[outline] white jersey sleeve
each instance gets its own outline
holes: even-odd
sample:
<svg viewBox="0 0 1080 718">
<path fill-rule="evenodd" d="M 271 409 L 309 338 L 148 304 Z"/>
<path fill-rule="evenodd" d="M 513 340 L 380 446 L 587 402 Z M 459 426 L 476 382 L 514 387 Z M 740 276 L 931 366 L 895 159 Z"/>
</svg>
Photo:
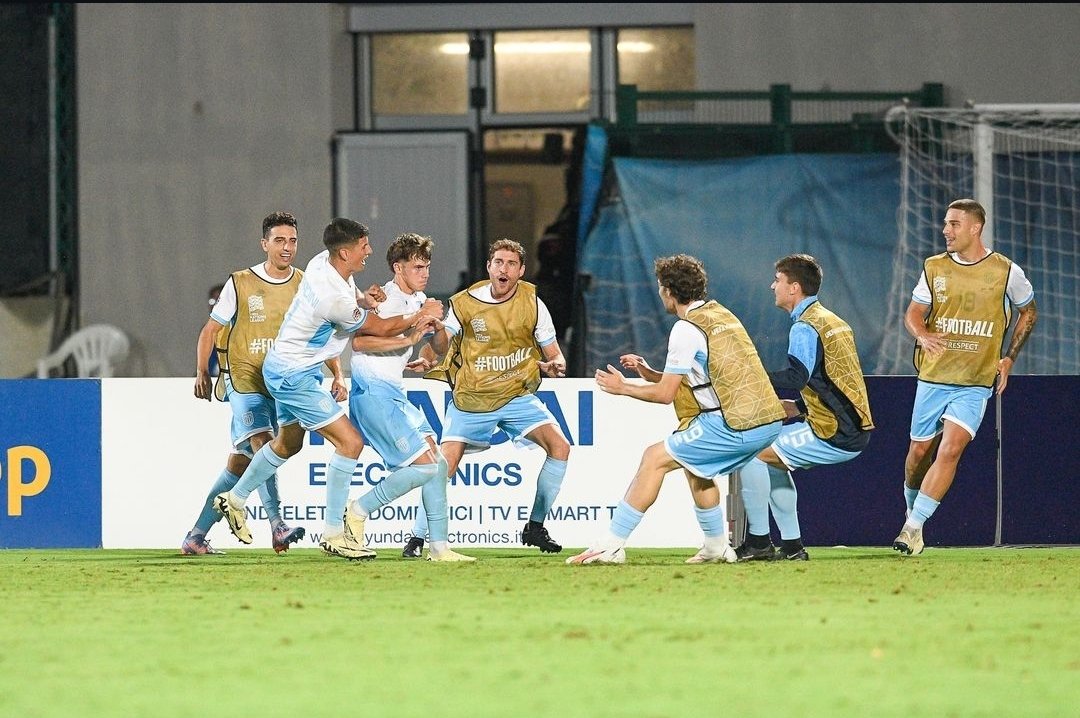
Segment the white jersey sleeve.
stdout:
<svg viewBox="0 0 1080 718">
<path fill-rule="evenodd" d="M 237 298 L 235 284 L 231 273 L 223 286 L 218 298 L 209 316 L 220 324 L 226 325 L 231 323 L 236 314 L 237 304 Z"/>
<path fill-rule="evenodd" d="M 668 350 L 665 364 L 664 373 L 684 375 L 692 375 L 697 374 L 701 379 L 705 379 L 703 362 L 707 348 L 704 335 L 690 322 L 683 320 L 678 320 L 669 332 Z M 692 383 L 702 383 L 700 380 Z"/>
<path fill-rule="evenodd" d="M 1010 302 L 1017 307 L 1021 307 L 1030 303 L 1034 298 L 1034 292 L 1031 284 L 1022 268 L 1015 262 L 1011 264 L 1007 285 L 1006 294 Z"/>
<path fill-rule="evenodd" d="M 340 355 L 353 333 L 366 320 L 367 312 L 358 305 L 355 282 L 351 276 L 345 280 L 328 261 L 328 252 L 324 251 L 311 260 L 283 322 L 274 346 L 267 357 L 268 363 L 272 359 L 279 369 L 293 371 L 311 368 Z"/>
</svg>

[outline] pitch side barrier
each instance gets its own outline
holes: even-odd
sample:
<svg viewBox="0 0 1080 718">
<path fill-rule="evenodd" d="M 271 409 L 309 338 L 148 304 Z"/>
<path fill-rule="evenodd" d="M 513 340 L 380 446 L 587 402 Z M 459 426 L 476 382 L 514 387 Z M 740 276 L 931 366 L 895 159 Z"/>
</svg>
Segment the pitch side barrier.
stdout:
<svg viewBox="0 0 1080 718">
<path fill-rule="evenodd" d="M 193 399 L 190 378 L 172 379 L 0 380 L 0 548 L 55 547 L 177 548 L 229 453 L 229 406 Z M 978 436 L 964 455 L 954 488 L 935 516 L 930 545 L 1080 544 L 1080 486 L 1076 483 L 1079 376 L 1013 377 L 999 406 L 992 401 Z M 643 448 L 665 437 L 676 426 L 672 408 L 603 394 L 591 379 L 545 380 L 539 393 L 572 445 L 566 480 L 546 524 L 565 546 L 585 546 L 603 530 L 637 467 Z M 796 472 L 803 535 L 809 545 L 888 545 L 903 514 L 901 480 L 915 380 L 911 377 L 871 377 L 867 380 L 877 429 L 865 454 L 847 464 Z M 537 447 L 517 447 L 499 432 L 486 452 L 466 454 L 449 486 L 450 542 L 467 547 L 520 546 L 519 533 L 528 516 L 543 455 Z M 324 521 L 325 471 L 332 448 L 311 434 L 302 451 L 279 471 L 283 518 L 309 530 L 303 545 L 315 546 Z M 673 471 L 630 543 L 638 547 L 696 547 L 701 541 L 683 473 Z M 379 511 L 367 525 L 371 547 L 396 549 L 409 534 L 416 515 L 416 496 L 410 495 Z M 440 433 L 448 392 L 444 383 L 417 379 L 406 381 L 409 397 Z M 353 496 L 377 484 L 388 473 L 379 456 L 367 446 L 354 475 Z M 247 505 L 256 547 L 270 547 L 269 530 L 257 498 Z M 240 546 L 220 524 L 211 534 L 217 547 Z M 1000 459 L 995 438 L 1000 429 Z"/>
</svg>

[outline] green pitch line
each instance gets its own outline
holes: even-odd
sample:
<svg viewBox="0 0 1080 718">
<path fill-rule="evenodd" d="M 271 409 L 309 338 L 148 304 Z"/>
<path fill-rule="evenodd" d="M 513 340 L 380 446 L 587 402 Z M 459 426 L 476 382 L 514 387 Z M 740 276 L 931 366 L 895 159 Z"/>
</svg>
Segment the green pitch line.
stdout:
<svg viewBox="0 0 1080 718">
<path fill-rule="evenodd" d="M 812 549 L 810 562 L 687 566 L 688 550 L 629 550 L 627 566 L 565 566 L 563 558 L 522 550 L 464 550 L 481 558 L 474 564 L 410 563 L 388 549 L 374 562 L 352 564 L 301 548 L 277 557 L 269 549 L 230 551 L 227 556 L 190 558 L 168 551 L 0 551 L 0 717 L 149 716 L 164 718 L 355 716 L 369 718 L 672 716 L 725 718 L 811 716 L 1075 716 L 1080 690 L 1080 549 L 932 549 L 908 559 L 881 548 Z"/>
</svg>

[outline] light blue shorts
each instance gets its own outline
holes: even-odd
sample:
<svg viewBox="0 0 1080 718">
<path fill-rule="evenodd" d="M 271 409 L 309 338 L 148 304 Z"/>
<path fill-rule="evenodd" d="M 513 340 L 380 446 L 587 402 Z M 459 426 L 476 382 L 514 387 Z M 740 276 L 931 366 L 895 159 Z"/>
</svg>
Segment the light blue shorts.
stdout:
<svg viewBox="0 0 1080 718">
<path fill-rule="evenodd" d="M 231 433 L 232 444 L 237 452 L 250 458 L 253 456 L 249 439 L 254 435 L 265 432 L 275 433 L 277 429 L 275 401 L 271 398 L 259 393 L 241 393 L 234 390 L 230 378 L 226 377 L 226 396 L 232 410 Z"/>
<path fill-rule="evenodd" d="M 360 385 L 354 378 L 349 400 L 350 419 L 359 427 L 365 439 L 381 457 L 386 467 L 392 469 L 409 465 L 431 447 L 424 437 L 435 437 L 435 433 L 421 411 L 408 400 L 404 392 L 382 388 L 378 392 L 373 392 Z"/>
<path fill-rule="evenodd" d="M 665 439 L 665 447 L 668 453 L 684 467 L 701 478 L 711 478 L 734 471 L 753 459 L 761 450 L 769 446 L 779 435 L 782 424 L 780 420 L 750 430 L 736 431 L 727 426 L 719 411 L 700 414 L 694 418 L 686 429 L 675 432 Z"/>
<path fill-rule="evenodd" d="M 992 390 L 986 387 L 972 386 L 955 386 L 929 383 L 918 381 L 910 429 L 910 436 L 913 441 L 928 441 L 943 431 L 944 420 L 949 420 L 964 429 L 974 438 L 983 418 L 988 400 L 992 394 Z"/>
<path fill-rule="evenodd" d="M 526 396 L 516 397 L 502 407 L 494 411 L 477 413 L 459 410 L 452 401 L 447 405 L 445 414 L 442 441 L 454 441 L 466 443 L 466 451 L 481 450 L 490 446 L 493 434 L 501 427 L 512 440 L 519 444 L 523 438 L 537 428 L 546 424 L 553 424 L 560 431 L 557 421 L 539 398 L 534 393 Z"/>
<path fill-rule="evenodd" d="M 330 392 L 322 387 L 323 374 L 321 365 L 300 372 L 282 375 L 268 356 L 263 368 L 264 380 L 268 389 L 276 401 L 278 424 L 283 427 L 298 422 L 306 430 L 316 430 L 329 424 L 345 414 L 345 409 L 337 404 Z"/>
<path fill-rule="evenodd" d="M 779 437 L 772 443 L 772 448 L 781 460 L 791 469 L 810 468 L 816 466 L 842 463 L 858 456 L 860 452 L 842 450 L 817 437 L 807 423 L 802 421 L 782 426 Z"/>
</svg>

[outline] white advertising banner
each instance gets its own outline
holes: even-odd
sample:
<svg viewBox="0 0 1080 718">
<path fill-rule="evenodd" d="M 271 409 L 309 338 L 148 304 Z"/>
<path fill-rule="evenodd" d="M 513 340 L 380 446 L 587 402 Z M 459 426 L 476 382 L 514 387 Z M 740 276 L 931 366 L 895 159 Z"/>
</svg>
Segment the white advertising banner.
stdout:
<svg viewBox="0 0 1080 718">
<path fill-rule="evenodd" d="M 194 379 L 147 379 L 106 379 L 102 381 L 102 541 L 105 548 L 178 548 L 200 511 L 210 487 L 222 471 L 231 448 L 229 430 L 231 412 L 227 403 L 199 401 L 193 395 Z M 538 395 L 554 413 L 572 446 L 561 492 L 545 523 L 554 539 L 569 548 L 587 546 L 607 528 L 612 513 L 637 469 L 643 449 L 667 436 L 677 424 L 672 407 L 604 394 L 591 379 L 546 379 Z M 450 542 L 454 547 L 520 547 L 520 531 L 528 518 L 544 453 L 540 448 L 514 446 L 501 431 L 490 450 L 466 455 L 448 485 Z M 279 489 L 285 522 L 308 530 L 299 547 L 316 547 L 324 522 L 326 468 L 334 447 L 311 433 L 303 449 L 279 470 Z M 685 477 L 680 471 L 668 474 L 658 499 L 629 540 L 630 547 L 699 547 L 701 539 Z M 419 488 L 376 513 L 367 523 L 367 538 L 372 549 L 400 548 L 411 533 L 419 496 Z M 423 379 L 406 380 L 410 400 L 424 411 L 436 432 L 441 434 L 444 409 L 449 397 L 447 384 Z M 367 445 L 359 460 L 350 495 L 353 499 L 372 489 L 387 473 L 378 455 Z M 256 492 L 247 504 L 255 548 L 270 548 L 270 529 Z M 208 535 L 215 547 L 241 547 L 221 522 Z M 719 481 L 721 494 L 727 496 L 726 476 Z"/>
</svg>

